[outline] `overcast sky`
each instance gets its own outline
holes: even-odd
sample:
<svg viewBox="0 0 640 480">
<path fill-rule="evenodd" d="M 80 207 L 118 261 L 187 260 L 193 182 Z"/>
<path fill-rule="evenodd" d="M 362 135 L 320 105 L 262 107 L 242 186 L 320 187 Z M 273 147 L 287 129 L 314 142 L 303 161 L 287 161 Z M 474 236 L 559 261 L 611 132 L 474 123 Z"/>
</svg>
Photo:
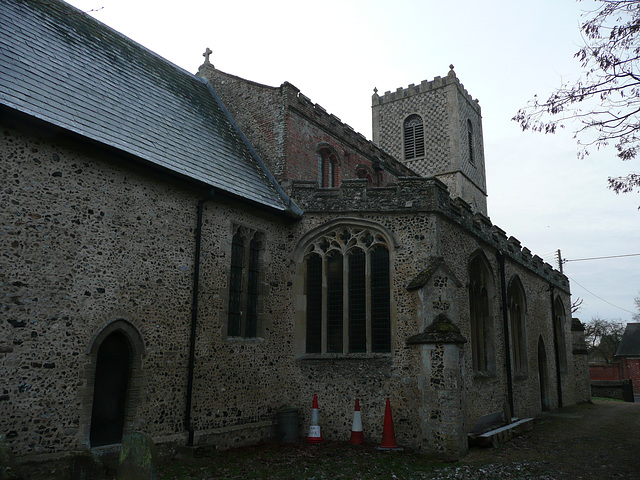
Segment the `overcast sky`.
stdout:
<svg viewBox="0 0 640 480">
<path fill-rule="evenodd" d="M 554 135 L 523 133 L 511 118 L 535 94 L 544 97 L 563 82 L 577 80 L 580 68 L 573 56 L 581 42 L 579 30 L 580 14 L 593 3 L 568 0 L 447 0 L 327 0 L 312 2 L 301 0 L 246 0 L 242 1 L 192 0 L 165 2 L 141 0 L 74 0 L 70 2 L 103 22 L 193 74 L 203 60 L 204 48 L 212 48 L 211 62 L 220 70 L 275 87 L 288 80 L 311 99 L 371 139 L 371 95 L 375 86 L 382 93 L 447 74 L 450 63 L 470 94 L 481 101 L 488 189 L 488 211 L 491 221 L 556 268 L 556 250 L 569 260 L 608 256 L 640 254 L 640 197 L 637 193 L 618 196 L 607 188 L 607 177 L 638 171 L 637 162 L 620 162 L 612 150 L 595 152 L 585 160 L 578 160 L 571 130 Z M 563 269 L 570 279 L 573 298 L 580 297 L 584 302 L 576 316 L 585 322 L 595 316 L 630 321 L 640 286 L 640 255 L 621 258 L 566 262 Z"/>
</svg>

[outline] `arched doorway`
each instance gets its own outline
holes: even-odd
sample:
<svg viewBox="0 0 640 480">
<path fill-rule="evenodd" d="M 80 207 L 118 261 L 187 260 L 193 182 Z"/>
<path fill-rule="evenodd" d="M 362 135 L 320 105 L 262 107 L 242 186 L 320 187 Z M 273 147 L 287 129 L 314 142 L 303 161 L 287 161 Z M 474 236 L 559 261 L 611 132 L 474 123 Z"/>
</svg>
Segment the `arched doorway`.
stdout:
<svg viewBox="0 0 640 480">
<path fill-rule="evenodd" d="M 550 409 L 548 390 L 548 385 L 547 362 L 546 351 L 543 340 L 541 335 L 538 344 L 538 370 L 540 393 L 541 403 L 541 407 L 543 411 L 551 410 Z"/>
<path fill-rule="evenodd" d="M 90 441 L 91 447 L 120 443 L 122 438 L 125 416 L 125 405 L 127 394 L 127 389 L 130 383 L 132 355 L 133 351 L 132 346 L 125 334 L 120 331 L 115 331 L 107 336 L 101 343 L 98 349 L 96 363 L 93 398 L 90 434 Z"/>
</svg>

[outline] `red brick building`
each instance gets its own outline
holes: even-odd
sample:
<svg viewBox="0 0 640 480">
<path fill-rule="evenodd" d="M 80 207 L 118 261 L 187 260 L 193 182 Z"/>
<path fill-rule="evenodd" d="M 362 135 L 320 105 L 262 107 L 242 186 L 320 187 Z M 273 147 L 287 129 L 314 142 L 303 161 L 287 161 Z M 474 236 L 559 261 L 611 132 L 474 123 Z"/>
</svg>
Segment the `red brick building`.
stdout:
<svg viewBox="0 0 640 480">
<path fill-rule="evenodd" d="M 624 333 L 616 355 L 619 360 L 619 379 L 628 379 L 632 380 L 634 391 L 636 393 L 640 393 L 640 323 L 628 323 Z"/>
</svg>

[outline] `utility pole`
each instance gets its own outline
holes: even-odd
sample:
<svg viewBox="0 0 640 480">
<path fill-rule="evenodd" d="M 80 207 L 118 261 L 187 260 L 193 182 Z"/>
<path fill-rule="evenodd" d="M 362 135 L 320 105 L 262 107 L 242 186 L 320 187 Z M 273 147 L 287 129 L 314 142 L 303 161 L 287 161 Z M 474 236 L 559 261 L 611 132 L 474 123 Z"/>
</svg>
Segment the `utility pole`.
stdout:
<svg viewBox="0 0 640 480">
<path fill-rule="evenodd" d="M 561 255 L 561 251 L 559 248 L 557 251 L 557 256 L 560 273 L 563 274 L 563 263 L 564 263 Z"/>
</svg>

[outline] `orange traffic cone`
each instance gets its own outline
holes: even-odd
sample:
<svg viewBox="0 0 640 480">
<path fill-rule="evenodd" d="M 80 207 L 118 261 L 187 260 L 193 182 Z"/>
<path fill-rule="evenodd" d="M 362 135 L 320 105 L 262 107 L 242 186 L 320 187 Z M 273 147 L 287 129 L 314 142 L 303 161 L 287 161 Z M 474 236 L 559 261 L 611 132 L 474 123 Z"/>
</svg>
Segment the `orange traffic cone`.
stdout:
<svg viewBox="0 0 640 480">
<path fill-rule="evenodd" d="M 311 420 L 307 439 L 307 443 L 320 443 L 324 441 L 321 434 L 321 429 L 319 425 L 319 420 L 318 405 L 317 394 L 314 394 L 313 403 L 312 407 Z"/>
<path fill-rule="evenodd" d="M 362 426 L 360 407 L 359 403 L 359 399 L 356 398 L 355 408 L 353 416 L 352 431 L 351 430 L 350 444 L 355 445 L 362 445 L 364 442 L 364 438 Z"/>
<path fill-rule="evenodd" d="M 400 449 L 396 441 L 391 410 L 389 397 L 388 399 L 387 397 L 386 404 L 384 422 L 382 441 L 379 447 L 380 450 L 396 450 Z"/>
</svg>

